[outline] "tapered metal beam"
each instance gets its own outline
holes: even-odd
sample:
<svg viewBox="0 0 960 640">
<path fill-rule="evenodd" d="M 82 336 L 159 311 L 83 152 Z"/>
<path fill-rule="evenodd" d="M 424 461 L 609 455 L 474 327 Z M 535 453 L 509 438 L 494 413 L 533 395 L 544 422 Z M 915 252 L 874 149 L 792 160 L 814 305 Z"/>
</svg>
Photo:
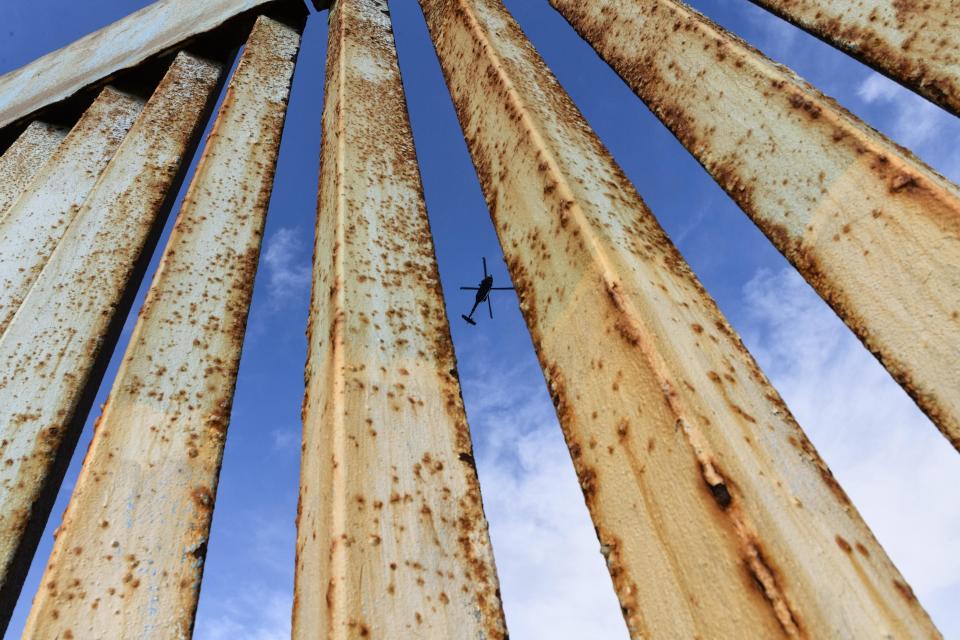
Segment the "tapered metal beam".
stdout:
<svg viewBox="0 0 960 640">
<path fill-rule="evenodd" d="M 150 249 L 163 222 L 213 97 L 223 67 L 180 53 L 133 126 L 42 271 L 0 341 L 0 499 L 0 624 L 6 624 L 76 441 L 149 256 Z M 144 461 L 123 455 L 112 462 L 128 471 Z M 91 548 L 81 557 L 85 563 L 111 552 L 106 548 Z M 69 588 L 69 583 L 62 582 L 51 591 Z M 93 583 L 84 580 L 82 589 L 91 589 Z M 84 616 L 92 615 L 89 601 Z"/>
<path fill-rule="evenodd" d="M 958 449 L 960 445 L 960 387 L 956 384 L 960 352 L 960 191 L 904 149 L 894 144 L 808 84 L 686 6 L 672 0 L 550 1 L 611 65 L 828 302 Z"/>
<path fill-rule="evenodd" d="M 29 187 L 29 192 L 20 197 L 0 219 L 0 337 L 3 334 L 56 247 L 64 236 L 84 202 L 144 107 L 144 100 L 107 87 L 87 110 L 65 140 Z"/>
<path fill-rule="evenodd" d="M 740 638 L 937 637 L 937 631 L 779 397 L 614 161 L 498 0 L 420 0 L 513 278 L 630 632 L 633 638 Z"/>
<path fill-rule="evenodd" d="M 0 157 L 0 220 L 2 220 L 8 207 L 23 193 L 69 132 L 66 128 L 39 121 L 35 121 L 29 125 L 17 139 Z"/>
<path fill-rule="evenodd" d="M 960 5 L 954 0 L 925 0 L 921 2 L 898 0 L 877 0 L 854 2 L 838 0 L 750 0 L 865 63 L 956 115 L 960 115 Z"/>
<path fill-rule="evenodd" d="M 254 279 L 299 39 L 299 31 L 262 16 L 253 29 L 209 138 L 141 313 L 84 463 L 25 630 L 26 637 L 61 638 L 71 631 L 75 637 L 189 638 L 192 631 L 224 445 Z"/>
<path fill-rule="evenodd" d="M 304 441 L 298 526 L 297 565 L 293 633 L 295 638 L 506 638 L 496 575 L 459 385 L 388 12 L 382 0 L 336 0 L 330 19 L 321 170 L 304 408 Z"/>
<path fill-rule="evenodd" d="M 159 0 L 139 11 L 70 44 L 0 78 L 0 129 L 41 109 L 71 97 L 90 85 L 96 85 L 143 62 L 182 47 L 196 37 L 211 31 L 237 17 L 271 5 L 288 5 L 305 10 L 300 0 Z"/>
</svg>

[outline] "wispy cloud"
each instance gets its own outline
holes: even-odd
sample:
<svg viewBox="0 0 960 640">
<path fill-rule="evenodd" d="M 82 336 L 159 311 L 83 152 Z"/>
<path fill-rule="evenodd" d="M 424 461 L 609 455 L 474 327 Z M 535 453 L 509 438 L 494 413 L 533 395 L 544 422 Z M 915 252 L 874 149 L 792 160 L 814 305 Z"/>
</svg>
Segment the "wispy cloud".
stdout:
<svg viewBox="0 0 960 640">
<path fill-rule="evenodd" d="M 299 448 L 302 434 L 300 427 L 289 426 L 289 427 L 273 429 L 271 433 L 273 440 L 273 447 L 274 451 L 288 451 Z"/>
<path fill-rule="evenodd" d="M 243 591 L 241 595 L 219 600 L 211 607 L 215 609 L 197 628 L 194 637 L 199 640 L 288 640 L 290 636 L 292 604 L 291 590 L 267 589 L 253 587 Z"/>
<path fill-rule="evenodd" d="M 792 268 L 780 272 L 760 271 L 744 289 L 751 324 L 744 339 L 892 559 L 947 637 L 960 637 L 960 614 L 955 599 L 960 593 L 960 554 L 950 552 L 960 543 L 960 501 L 956 501 L 954 488 L 960 485 L 960 457 L 879 364 Z"/>
<path fill-rule="evenodd" d="M 477 463 L 511 637 L 565 639 L 597 638 L 612 639 L 629 637 L 610 581 L 576 476 L 540 372 L 532 366 L 493 371 L 489 366 L 473 367 L 478 375 L 465 376 L 464 385 L 478 401 L 470 404 L 470 418 L 476 444 Z"/>
<path fill-rule="evenodd" d="M 672 239 L 675 244 L 683 250 L 685 241 L 690 236 L 703 228 L 703 223 L 707 216 L 715 211 L 715 207 L 712 197 L 707 196 L 688 218 L 680 230 L 672 234 Z"/>
<path fill-rule="evenodd" d="M 878 101 L 887 102 L 895 100 L 900 94 L 899 87 L 896 83 L 881 75 L 875 72 L 869 74 L 857 89 L 857 93 L 859 97 L 868 103 L 873 103 Z"/>
<path fill-rule="evenodd" d="M 220 542 L 235 553 L 242 553 L 242 557 L 218 568 L 227 570 L 227 575 L 222 574 L 211 584 L 205 583 L 194 637 L 200 640 L 276 640 L 290 638 L 292 606 L 294 555 L 296 531 L 291 518 L 278 516 L 287 514 L 281 508 L 268 512 L 261 510 L 238 510 L 228 515 L 229 528 L 221 535 Z"/>
<path fill-rule="evenodd" d="M 272 310 L 278 310 L 290 302 L 308 296 L 311 276 L 309 241 L 310 234 L 304 234 L 300 229 L 289 227 L 281 227 L 266 242 L 262 257 L 268 288 L 268 300 Z"/>
<path fill-rule="evenodd" d="M 799 29 L 774 15 L 757 7 L 745 7 L 748 22 L 756 31 L 757 40 L 753 43 L 760 48 L 766 55 L 778 59 L 788 56 L 797 45 L 801 33 Z"/>
<path fill-rule="evenodd" d="M 868 105 L 886 104 L 893 108 L 887 110 L 892 137 L 900 143 L 917 151 L 923 151 L 916 148 L 937 140 L 937 134 L 953 117 L 931 103 L 876 72 L 869 72 L 857 89 L 857 96 Z"/>
</svg>

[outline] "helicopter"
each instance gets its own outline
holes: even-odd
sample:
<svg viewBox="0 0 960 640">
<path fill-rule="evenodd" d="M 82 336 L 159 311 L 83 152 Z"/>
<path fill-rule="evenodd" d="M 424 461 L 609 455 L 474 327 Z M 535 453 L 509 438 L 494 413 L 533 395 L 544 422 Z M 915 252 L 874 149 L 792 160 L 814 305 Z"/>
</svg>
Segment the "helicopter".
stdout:
<svg viewBox="0 0 960 640">
<path fill-rule="evenodd" d="M 490 292 L 496 290 L 513 290 L 513 287 L 493 287 L 493 276 L 488 274 L 486 260 L 483 256 L 483 268 L 484 276 L 478 287 L 460 287 L 461 290 L 469 290 L 477 292 L 474 304 L 469 314 L 462 314 L 461 317 L 470 325 L 476 325 L 476 321 L 472 317 L 477 308 L 482 302 L 486 301 L 490 318 L 493 319 L 492 305 L 489 296 Z"/>
</svg>

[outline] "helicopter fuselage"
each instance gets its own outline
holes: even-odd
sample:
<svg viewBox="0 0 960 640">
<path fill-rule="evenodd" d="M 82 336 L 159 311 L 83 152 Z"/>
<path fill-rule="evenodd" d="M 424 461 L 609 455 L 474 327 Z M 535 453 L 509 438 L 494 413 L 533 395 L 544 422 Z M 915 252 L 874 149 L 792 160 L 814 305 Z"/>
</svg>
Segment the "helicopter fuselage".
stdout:
<svg viewBox="0 0 960 640">
<path fill-rule="evenodd" d="M 478 284 L 479 288 L 476 295 L 475 306 L 476 306 L 486 300 L 493 286 L 493 276 L 487 276 Z"/>
</svg>

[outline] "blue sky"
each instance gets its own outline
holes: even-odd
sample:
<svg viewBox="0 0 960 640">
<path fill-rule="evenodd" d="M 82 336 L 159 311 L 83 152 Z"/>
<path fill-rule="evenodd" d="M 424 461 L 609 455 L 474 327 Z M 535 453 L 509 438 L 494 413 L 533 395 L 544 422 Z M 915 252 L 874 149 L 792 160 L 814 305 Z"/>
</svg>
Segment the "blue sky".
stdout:
<svg viewBox="0 0 960 640">
<path fill-rule="evenodd" d="M 544 0 L 506 0 L 507 5 L 764 368 L 945 636 L 960 639 L 960 503 L 954 496 L 960 481 L 960 458 L 859 343 L 670 134 Z M 198 615 L 196 638 L 288 638 L 292 587 L 306 319 L 319 152 L 326 22 L 322 13 L 309 20 L 295 80 L 228 437 Z M 457 320 L 452 329 L 512 638 L 626 638 L 626 630 L 514 295 L 506 292 L 494 301 L 496 320 L 469 327 Z M 480 279 L 480 256 L 486 256 L 496 279 L 505 281 L 508 275 L 416 0 L 391 1 L 399 53 L 449 314 L 453 319 L 470 306 L 470 294 L 456 289 Z M 960 121 L 744 0 L 696 0 L 693 6 L 792 69 L 956 182 L 960 179 Z M 6 73 L 150 3 L 146 0 L 4 0 L 0 5 L 0 73 Z M 18 637 L 90 435 L 89 423 L 48 526 L 7 638 Z M 126 327 L 97 402 L 104 401 L 131 327 Z"/>
</svg>

